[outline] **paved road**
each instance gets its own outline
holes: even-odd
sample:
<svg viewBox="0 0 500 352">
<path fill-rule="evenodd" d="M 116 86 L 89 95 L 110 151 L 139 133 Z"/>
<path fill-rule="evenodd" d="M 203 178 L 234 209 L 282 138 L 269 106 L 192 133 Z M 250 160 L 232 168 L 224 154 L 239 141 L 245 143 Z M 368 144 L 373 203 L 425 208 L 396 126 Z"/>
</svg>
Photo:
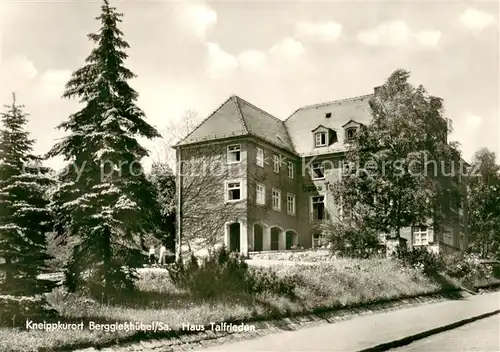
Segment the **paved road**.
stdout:
<svg viewBox="0 0 500 352">
<path fill-rule="evenodd" d="M 198 350 L 199 352 L 232 351 L 284 351 L 358 351 L 413 335 L 499 309 L 500 297 L 500 292 L 474 296 L 461 300 L 455 300 L 429 304 L 423 306 L 364 316 L 333 324 L 326 324 L 294 331 L 279 333 L 241 342 L 227 344 Z"/>
<path fill-rule="evenodd" d="M 392 350 L 394 352 L 443 352 L 447 351 L 460 352 L 495 352 L 500 351 L 500 314 L 495 316 L 471 323 L 450 331 L 435 335 L 430 337 L 413 343 L 407 346 Z"/>
</svg>

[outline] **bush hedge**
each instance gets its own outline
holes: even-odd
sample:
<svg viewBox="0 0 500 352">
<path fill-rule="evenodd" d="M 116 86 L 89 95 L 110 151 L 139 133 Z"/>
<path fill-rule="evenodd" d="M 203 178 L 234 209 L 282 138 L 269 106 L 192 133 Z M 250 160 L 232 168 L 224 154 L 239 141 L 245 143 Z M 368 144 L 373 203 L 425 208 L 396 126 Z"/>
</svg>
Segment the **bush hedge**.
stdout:
<svg viewBox="0 0 500 352">
<path fill-rule="evenodd" d="M 279 277 L 276 272 L 267 270 L 260 268 L 250 268 L 243 257 L 235 253 L 230 253 L 223 247 L 206 257 L 199 259 L 192 255 L 186 263 L 180 262 L 173 265 L 168 268 L 172 281 L 181 288 L 187 290 L 193 297 L 204 299 L 211 299 L 222 295 L 233 296 L 249 295 L 257 293 L 269 292 L 291 297 L 294 295 L 297 279 L 295 276 Z"/>
</svg>

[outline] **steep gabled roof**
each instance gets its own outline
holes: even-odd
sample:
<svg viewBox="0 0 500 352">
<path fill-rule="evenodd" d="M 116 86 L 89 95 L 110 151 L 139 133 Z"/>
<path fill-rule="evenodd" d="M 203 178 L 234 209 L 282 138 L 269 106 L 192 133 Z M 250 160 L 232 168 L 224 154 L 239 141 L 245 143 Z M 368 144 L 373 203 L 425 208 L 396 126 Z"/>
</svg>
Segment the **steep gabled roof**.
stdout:
<svg viewBox="0 0 500 352">
<path fill-rule="evenodd" d="M 320 125 L 336 130 L 345 125 L 348 121 L 353 120 L 362 124 L 368 124 L 372 119 L 369 101 L 373 94 L 344 99 L 325 103 L 306 106 L 297 110 L 285 121 L 285 125 L 294 145 L 296 153 L 303 155 L 314 153 L 315 149 L 313 143 L 311 143 L 311 131 Z M 325 152 L 337 152 L 345 150 L 344 143 L 344 133 L 338 133 L 338 141 L 330 146 Z M 331 117 L 325 117 L 326 113 L 331 113 Z"/>
<path fill-rule="evenodd" d="M 284 121 L 277 118 L 241 98 L 237 97 L 237 99 L 243 119 L 248 130 L 248 133 L 252 135 L 263 139 L 275 145 L 292 151 L 294 150 L 292 142 L 284 123 Z"/>
<path fill-rule="evenodd" d="M 351 119 L 343 125 L 340 127 L 344 127 L 351 123 L 358 124 L 356 125 L 361 125 L 363 124 L 355 120 Z"/>
<path fill-rule="evenodd" d="M 324 124 L 319 124 L 321 125 L 315 127 L 315 128 L 311 130 L 311 132 L 315 132 L 317 130 L 321 128 L 329 130 L 334 130 L 333 128 L 322 125 Z"/>
<path fill-rule="evenodd" d="M 208 117 L 185 138 L 176 145 L 179 146 L 205 141 L 237 136 L 251 135 L 262 139 L 279 147 L 293 151 L 293 146 L 283 121 L 277 118 L 237 96 L 233 95 Z"/>
<path fill-rule="evenodd" d="M 198 125 L 195 129 L 176 145 L 177 146 L 185 145 L 199 142 L 224 138 L 231 136 L 246 135 L 248 131 L 241 116 L 241 113 L 236 102 L 236 96 L 231 96 L 217 109 Z"/>
<path fill-rule="evenodd" d="M 311 132 L 319 126 L 335 131 L 340 130 L 351 122 L 362 124 L 368 124 L 372 119 L 369 101 L 373 94 L 301 107 L 288 118 L 284 122 L 236 95 L 231 96 L 216 110 L 210 115 L 185 138 L 175 146 L 186 145 L 201 142 L 239 136 L 253 136 L 279 147 L 301 155 L 308 155 L 317 152 L 311 140 Z M 336 142 L 331 145 L 326 149 L 322 148 L 322 153 L 329 152 L 341 152 L 345 150 L 344 139 L 344 133 L 338 133 Z M 329 118 L 325 116 L 329 113 Z"/>
</svg>

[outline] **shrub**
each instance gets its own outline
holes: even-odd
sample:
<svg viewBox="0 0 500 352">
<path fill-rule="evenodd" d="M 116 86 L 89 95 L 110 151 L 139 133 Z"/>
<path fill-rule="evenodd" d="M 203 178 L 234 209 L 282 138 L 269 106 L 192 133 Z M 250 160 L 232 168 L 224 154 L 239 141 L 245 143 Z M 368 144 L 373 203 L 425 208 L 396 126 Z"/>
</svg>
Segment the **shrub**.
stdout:
<svg viewBox="0 0 500 352">
<path fill-rule="evenodd" d="M 432 253 L 425 248 L 421 247 L 409 248 L 406 246 L 398 246 L 394 256 L 399 260 L 400 260 L 403 265 L 415 268 L 416 269 L 422 270 L 423 273 L 427 275 L 431 275 L 441 271 L 444 267 L 443 263 L 438 256 Z"/>
<path fill-rule="evenodd" d="M 469 286 L 478 286 L 483 285 L 497 281 L 499 279 L 498 270 L 498 264 L 484 263 L 477 258 L 470 255 L 457 254 L 455 255 L 450 255 L 442 258 L 445 273 L 449 276 L 459 281 L 463 284 Z"/>
<path fill-rule="evenodd" d="M 373 231 L 361 224 L 356 225 L 356 226 L 338 221 L 329 221 L 322 226 L 322 231 L 327 238 L 334 256 L 365 259 L 378 255 L 381 248 L 377 234 Z"/>
<path fill-rule="evenodd" d="M 216 298 L 266 292 L 270 292 L 289 296 L 293 296 L 295 285 L 292 278 L 280 278 L 274 272 L 255 269 L 250 269 L 244 259 L 238 254 L 232 253 L 228 253 L 226 249 L 222 247 L 210 255 L 199 260 L 193 254 L 186 263 L 180 262 L 168 267 L 171 279 L 176 285 L 185 290 L 195 297 L 202 299 L 212 299 Z"/>
<path fill-rule="evenodd" d="M 283 277 L 279 277 L 276 271 L 272 271 L 265 268 L 256 268 L 251 270 L 251 275 L 249 280 L 251 293 L 275 293 L 290 298 L 295 298 L 295 290 L 302 278 L 297 274 L 291 275 L 287 275 Z"/>
<path fill-rule="evenodd" d="M 0 296 L 0 326 L 11 327 L 20 327 L 25 326 L 27 320 L 31 320 L 36 322 L 55 319 L 58 315 L 57 311 L 49 308 L 47 303 L 45 297 L 40 295 L 41 296 Z"/>
</svg>

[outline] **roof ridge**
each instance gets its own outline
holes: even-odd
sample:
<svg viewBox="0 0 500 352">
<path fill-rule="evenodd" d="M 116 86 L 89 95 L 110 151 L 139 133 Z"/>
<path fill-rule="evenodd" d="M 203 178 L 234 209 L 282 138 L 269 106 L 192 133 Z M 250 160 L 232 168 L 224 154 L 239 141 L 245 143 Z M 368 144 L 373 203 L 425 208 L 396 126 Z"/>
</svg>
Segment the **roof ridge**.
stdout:
<svg viewBox="0 0 500 352">
<path fill-rule="evenodd" d="M 317 107 L 321 107 L 321 106 L 344 102 L 349 101 L 357 100 L 373 96 L 375 94 L 371 93 L 373 94 L 367 94 L 359 96 L 352 97 L 335 100 L 322 103 L 307 105 L 301 107 L 295 110 L 285 121 L 285 122 L 289 119 L 296 113 L 300 110 L 305 109 Z"/>
<path fill-rule="evenodd" d="M 227 99 L 214 110 L 204 119 L 190 132 L 183 138 L 174 145 L 179 145 L 189 138 L 195 131 L 211 117 L 227 103 L 233 97 L 230 97 Z"/>
<path fill-rule="evenodd" d="M 284 122 L 284 120 L 282 120 L 274 116 L 268 112 L 258 107 L 244 99 L 238 96 L 235 96 L 239 99 L 246 103 L 246 104 L 259 111 L 280 122 Z"/>
<path fill-rule="evenodd" d="M 234 103 L 235 104 L 239 119 L 243 126 L 244 132 L 247 133 L 248 133 L 248 129 L 240 106 L 238 101 L 239 97 L 235 95 L 234 94 L 231 98 Z"/>
</svg>

